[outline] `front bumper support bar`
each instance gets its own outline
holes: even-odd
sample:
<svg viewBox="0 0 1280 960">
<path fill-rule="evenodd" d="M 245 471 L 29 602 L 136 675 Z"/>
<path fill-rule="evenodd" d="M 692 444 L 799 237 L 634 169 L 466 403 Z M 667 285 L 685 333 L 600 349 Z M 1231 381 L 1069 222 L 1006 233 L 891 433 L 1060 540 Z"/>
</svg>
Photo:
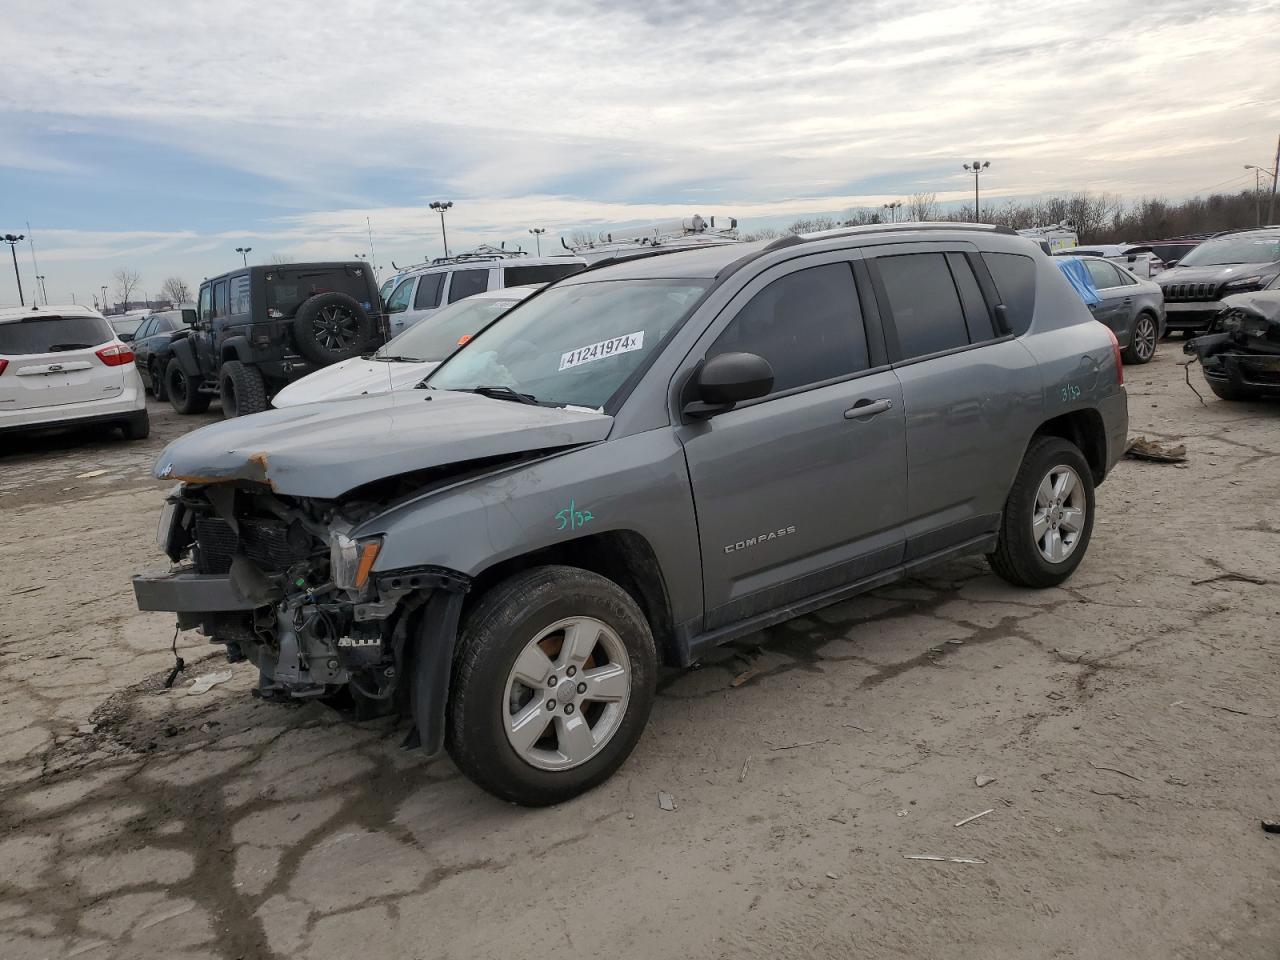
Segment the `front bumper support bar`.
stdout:
<svg viewBox="0 0 1280 960">
<path fill-rule="evenodd" d="M 253 610 L 256 605 L 238 590 L 230 575 L 214 575 L 183 571 L 175 573 L 135 575 L 132 580 L 138 607 L 142 611 L 165 611 L 181 613 L 197 613 Z"/>
</svg>

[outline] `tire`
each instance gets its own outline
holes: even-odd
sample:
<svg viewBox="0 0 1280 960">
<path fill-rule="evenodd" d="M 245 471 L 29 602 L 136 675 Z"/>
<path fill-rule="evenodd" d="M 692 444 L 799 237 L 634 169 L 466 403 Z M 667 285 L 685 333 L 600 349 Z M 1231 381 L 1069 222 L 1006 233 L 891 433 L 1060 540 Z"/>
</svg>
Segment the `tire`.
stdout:
<svg viewBox="0 0 1280 960">
<path fill-rule="evenodd" d="M 996 551 L 987 557 L 995 574 L 1013 585 L 1034 588 L 1053 587 L 1065 581 L 1082 561 L 1090 542 L 1095 510 L 1094 482 L 1088 463 L 1076 445 L 1059 437 L 1040 436 L 1033 438 L 1008 495 L 1002 517 Z M 1075 484 L 1070 495 L 1062 497 L 1061 511 L 1056 513 L 1052 506 L 1043 510 L 1043 519 L 1036 520 L 1042 509 L 1041 499 L 1053 505 L 1054 498 L 1041 498 L 1041 486 L 1069 470 L 1074 473 Z M 1042 551 L 1053 547 L 1049 540 L 1037 539 L 1036 531 L 1044 529 L 1044 538 L 1057 534 L 1061 559 L 1052 560 Z M 1081 508 L 1085 511 L 1083 517 L 1072 517 L 1069 510 Z M 1051 484 L 1049 493 L 1058 492 Z"/>
<path fill-rule="evenodd" d="M 1260 394 L 1247 389 L 1237 388 L 1229 382 L 1219 381 L 1205 377 L 1206 382 L 1213 393 L 1221 399 L 1228 401 L 1249 401 L 1259 399 Z"/>
<path fill-rule="evenodd" d="M 515 575 L 489 591 L 464 618 L 454 659 L 445 746 L 460 770 L 479 786 L 502 799 L 531 807 L 561 803 L 605 781 L 626 760 L 643 732 L 655 694 L 657 658 L 651 630 L 636 602 L 614 582 L 589 571 L 567 566 L 544 566 Z M 537 736 L 537 722 L 545 714 L 543 737 L 520 752 L 514 744 L 509 722 L 527 713 L 534 722 L 523 726 Z M 547 679 L 558 684 L 552 690 L 524 684 L 515 677 L 517 660 L 552 670 Z M 599 685 L 607 674 L 612 681 L 607 691 L 614 701 L 600 702 L 578 693 L 592 676 Z M 548 632 L 553 625 L 577 619 L 577 635 L 585 639 L 574 656 L 564 646 L 568 632 Z M 587 736 L 586 747 L 575 760 L 573 746 L 564 738 L 566 729 Z M 542 650 L 541 660 L 525 660 L 525 654 Z M 574 715 L 574 696 L 583 696 Z M 582 663 L 580 673 L 567 660 Z"/>
<path fill-rule="evenodd" d="M 178 359 L 174 357 L 169 360 L 164 375 L 165 393 L 175 411 L 181 414 L 197 414 L 206 411 L 212 399 L 208 395 L 199 393 L 195 384 L 183 369 Z"/>
<path fill-rule="evenodd" d="M 1158 339 L 1158 320 L 1148 312 L 1141 312 L 1135 318 L 1130 333 L 1129 342 L 1121 354 L 1124 364 L 1140 365 L 1150 362 L 1154 356 Z"/>
<path fill-rule="evenodd" d="M 221 403 L 224 417 L 228 419 L 248 415 L 266 410 L 268 405 L 265 383 L 259 369 L 237 360 L 224 362 L 221 368 L 219 380 Z"/>
<path fill-rule="evenodd" d="M 157 362 L 153 359 L 148 365 L 148 371 L 151 382 L 151 387 L 153 395 L 157 400 L 162 402 L 167 400 L 167 393 L 165 389 L 165 384 L 164 373 Z"/>
<path fill-rule="evenodd" d="M 372 347 L 376 338 L 376 324 L 365 309 L 351 296 L 336 291 L 314 296 L 305 301 L 298 310 L 292 326 L 296 348 L 301 355 L 316 365 L 323 366 L 362 355 Z"/>
<path fill-rule="evenodd" d="M 149 417 L 145 409 L 129 419 L 120 424 L 122 434 L 125 441 L 138 441 L 147 439 L 150 431 Z"/>
</svg>

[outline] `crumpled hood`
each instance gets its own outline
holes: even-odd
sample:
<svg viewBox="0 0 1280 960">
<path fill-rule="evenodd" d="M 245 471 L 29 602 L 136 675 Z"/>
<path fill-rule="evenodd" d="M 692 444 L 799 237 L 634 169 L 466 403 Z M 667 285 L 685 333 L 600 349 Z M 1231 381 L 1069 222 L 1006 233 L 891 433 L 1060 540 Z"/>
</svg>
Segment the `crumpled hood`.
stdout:
<svg viewBox="0 0 1280 960">
<path fill-rule="evenodd" d="M 1222 302 L 1225 308 L 1245 310 L 1266 320 L 1269 324 L 1280 325 L 1280 291 L 1261 291 L 1257 292 L 1236 294 L 1225 297 Z"/>
<path fill-rule="evenodd" d="M 272 407 L 281 408 L 335 398 L 387 393 L 393 390 L 411 389 L 438 365 L 438 361 L 426 361 L 413 363 L 375 360 L 356 357 L 320 369 L 284 387 L 272 400 Z"/>
<path fill-rule="evenodd" d="M 170 443 L 158 458 L 154 472 L 158 478 L 204 483 L 238 479 L 266 483 L 283 494 L 331 499 L 365 483 L 399 474 L 483 458 L 597 442 L 606 438 L 614 420 L 609 416 L 588 410 L 541 407 L 457 392 L 431 390 L 407 391 L 306 404 L 229 420 L 207 426 Z"/>
</svg>

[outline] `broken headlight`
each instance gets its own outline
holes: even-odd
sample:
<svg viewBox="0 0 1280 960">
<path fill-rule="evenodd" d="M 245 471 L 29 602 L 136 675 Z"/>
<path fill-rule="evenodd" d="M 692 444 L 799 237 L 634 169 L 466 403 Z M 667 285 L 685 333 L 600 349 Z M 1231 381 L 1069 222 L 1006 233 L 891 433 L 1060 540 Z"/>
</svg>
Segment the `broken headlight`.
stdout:
<svg viewBox="0 0 1280 960">
<path fill-rule="evenodd" d="M 1265 337 L 1271 324 L 1264 318 L 1240 311 L 1236 311 L 1223 319 L 1222 329 L 1228 332 L 1239 333 L 1252 337 Z"/>
<path fill-rule="evenodd" d="M 177 528 L 180 516 L 180 505 L 181 493 L 184 485 L 180 483 L 171 488 L 166 497 L 159 519 L 156 532 L 156 543 L 160 550 L 172 559 L 177 560 L 177 550 L 173 545 L 176 540 Z"/>
<path fill-rule="evenodd" d="M 356 540 L 339 531 L 335 530 L 330 533 L 330 576 L 335 586 L 341 589 L 362 591 L 366 585 L 382 543 L 381 537 Z"/>
</svg>

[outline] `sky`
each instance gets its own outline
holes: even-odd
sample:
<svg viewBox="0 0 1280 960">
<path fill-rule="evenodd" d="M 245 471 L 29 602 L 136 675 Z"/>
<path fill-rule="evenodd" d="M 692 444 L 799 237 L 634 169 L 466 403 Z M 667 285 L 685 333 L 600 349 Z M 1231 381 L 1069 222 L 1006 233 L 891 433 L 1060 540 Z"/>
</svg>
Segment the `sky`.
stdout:
<svg viewBox="0 0 1280 960">
<path fill-rule="evenodd" d="M 448 198 L 448 243 L 454 251 L 484 242 L 536 246 L 528 228 L 544 227 L 543 251 L 557 247 L 560 235 L 694 215 L 737 218 L 745 228 L 887 202 L 924 191 L 958 203 L 972 197 L 965 160 L 988 159 L 982 202 L 1079 190 L 1174 197 L 1254 186 L 1246 163 L 1272 166 L 1280 124 L 1280 0 L 1164 0 L 1159 3 L 885 2 L 602 0 L 515 5 L 433 0 L 125 3 L 117 0 L 61 0 L 34 15 L 16 0 L 0 0 L 0 232 L 29 234 L 50 301 L 87 300 L 122 267 L 141 274 L 140 291 L 153 295 L 174 274 L 194 285 L 239 263 L 238 245 L 252 247 L 249 259 L 346 259 L 371 250 L 381 269 L 442 254 L 439 219 L 427 204 Z M 37 273 L 26 241 L 16 250 L 27 295 Z M 11 264 L 0 267 L 0 304 L 18 302 Z"/>
</svg>

